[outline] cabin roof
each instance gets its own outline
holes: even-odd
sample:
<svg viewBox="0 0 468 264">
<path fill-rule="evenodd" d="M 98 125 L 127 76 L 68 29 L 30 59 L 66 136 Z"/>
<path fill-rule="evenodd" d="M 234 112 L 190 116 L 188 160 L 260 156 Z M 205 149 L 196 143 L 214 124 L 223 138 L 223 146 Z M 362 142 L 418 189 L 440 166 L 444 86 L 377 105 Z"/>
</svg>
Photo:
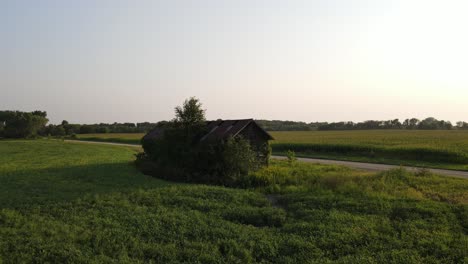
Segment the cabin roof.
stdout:
<svg viewBox="0 0 468 264">
<path fill-rule="evenodd" d="M 225 120 L 207 121 L 207 127 L 208 133 L 203 136 L 199 141 L 213 141 L 222 140 L 226 139 L 231 136 L 235 136 L 242 132 L 247 126 L 253 123 L 258 129 L 259 132 L 263 134 L 268 140 L 272 140 L 274 138 L 270 134 L 263 129 L 252 119 L 240 119 L 236 120 Z"/>
<path fill-rule="evenodd" d="M 263 134 L 264 137 L 268 140 L 273 140 L 274 138 L 267 132 L 262 128 L 252 119 L 239 119 L 235 120 L 224 120 L 206 121 L 206 129 L 208 132 L 200 137 L 200 142 L 210 142 L 224 140 L 231 136 L 236 136 L 244 130 L 248 125 L 252 124 L 256 127 L 258 132 Z M 158 127 L 148 132 L 143 138 L 143 140 L 148 139 L 158 138 L 162 136 L 164 132 L 164 127 Z"/>
</svg>

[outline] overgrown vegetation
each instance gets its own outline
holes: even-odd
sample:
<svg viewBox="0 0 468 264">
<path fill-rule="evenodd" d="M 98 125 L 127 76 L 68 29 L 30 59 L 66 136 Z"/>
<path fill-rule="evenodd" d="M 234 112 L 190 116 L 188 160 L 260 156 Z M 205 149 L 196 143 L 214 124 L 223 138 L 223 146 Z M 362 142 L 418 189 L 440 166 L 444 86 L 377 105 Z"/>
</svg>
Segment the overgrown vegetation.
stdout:
<svg viewBox="0 0 468 264">
<path fill-rule="evenodd" d="M 7 263 L 35 262 L 42 263 L 111 263 L 320 263 L 463 263 L 468 261 L 468 181 L 464 179 L 444 178 L 423 171 L 415 175 L 400 169 L 378 174 L 364 173 L 343 167 L 282 161 L 273 161 L 271 165 L 254 172 L 251 176 L 265 183 L 260 188 L 247 190 L 187 184 L 174 184 L 142 175 L 131 164 L 135 150 L 127 147 L 91 145 L 50 140 L 22 141 L 0 141 L 0 261 Z"/>
<path fill-rule="evenodd" d="M 233 137 L 215 142 L 201 142 L 202 135 L 207 133 L 206 129 L 204 111 L 201 107 L 201 103 L 194 97 L 184 102 L 183 107 L 175 107 L 176 116 L 174 120 L 161 128 L 163 131 L 159 137 L 142 139 L 142 146 L 145 151 L 137 156 L 136 164 L 144 173 L 174 181 L 193 182 L 213 184 L 228 186 L 251 186 L 248 177 L 249 173 L 259 167 L 260 163 L 255 152 L 248 141 L 240 137 Z"/>
</svg>

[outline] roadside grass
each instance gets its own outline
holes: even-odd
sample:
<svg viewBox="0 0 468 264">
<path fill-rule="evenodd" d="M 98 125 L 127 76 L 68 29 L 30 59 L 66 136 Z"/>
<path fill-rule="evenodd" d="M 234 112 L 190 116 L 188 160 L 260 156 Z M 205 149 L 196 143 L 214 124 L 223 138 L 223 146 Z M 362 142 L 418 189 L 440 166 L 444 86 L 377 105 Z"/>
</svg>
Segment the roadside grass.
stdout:
<svg viewBox="0 0 468 264">
<path fill-rule="evenodd" d="M 280 131 L 270 132 L 276 140 L 271 142 L 272 150 L 275 155 L 283 155 L 289 150 L 294 151 L 298 157 L 305 157 L 376 163 L 459 170 L 468 170 L 468 131 L 443 131 L 437 130 L 433 131 L 415 130 L 366 130 L 362 131 Z M 78 140 L 139 144 L 144 134 L 124 134 L 89 134 L 77 135 Z"/>
<path fill-rule="evenodd" d="M 32 141 L 0 141 L 0 262 L 7 263 L 35 262 L 40 263 L 310 263 L 464 263 L 468 262 L 468 180 L 437 176 L 423 171 L 413 174 L 400 169 L 376 174 L 361 172 L 340 166 L 307 164 L 298 162 L 273 161 L 271 166 L 256 172 L 252 176 L 264 181 L 265 187 L 248 190 L 189 184 L 175 184 L 147 177 L 135 170 L 131 164 L 135 150 L 130 147 L 83 144 L 46 140 Z M 273 194 L 277 201 L 272 204 L 267 198 Z"/>
</svg>

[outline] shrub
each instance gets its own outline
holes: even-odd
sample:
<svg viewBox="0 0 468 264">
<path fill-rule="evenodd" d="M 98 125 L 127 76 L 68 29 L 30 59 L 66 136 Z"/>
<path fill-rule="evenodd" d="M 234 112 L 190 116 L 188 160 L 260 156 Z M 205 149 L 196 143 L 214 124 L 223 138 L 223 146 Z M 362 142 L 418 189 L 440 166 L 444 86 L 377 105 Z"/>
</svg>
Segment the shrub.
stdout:
<svg viewBox="0 0 468 264">
<path fill-rule="evenodd" d="M 295 152 L 290 150 L 289 149 L 286 153 L 286 155 L 288 162 L 290 165 L 294 164 L 297 160 L 296 155 L 295 157 Z"/>
<path fill-rule="evenodd" d="M 240 183 L 244 187 L 250 187 L 249 184 L 247 175 L 253 170 L 257 169 L 259 165 L 257 160 L 255 152 L 251 149 L 250 144 L 248 141 L 242 138 L 235 138 L 231 137 L 225 142 L 221 143 L 221 155 L 220 157 L 221 161 L 219 173 L 227 185 L 236 185 L 236 183 Z"/>
</svg>

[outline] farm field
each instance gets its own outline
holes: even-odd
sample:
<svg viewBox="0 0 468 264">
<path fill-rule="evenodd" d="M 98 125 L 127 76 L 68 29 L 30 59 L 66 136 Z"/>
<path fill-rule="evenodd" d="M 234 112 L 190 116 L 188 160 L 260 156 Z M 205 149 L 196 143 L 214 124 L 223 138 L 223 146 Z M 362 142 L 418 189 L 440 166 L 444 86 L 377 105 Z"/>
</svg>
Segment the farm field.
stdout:
<svg viewBox="0 0 468 264">
<path fill-rule="evenodd" d="M 77 135 L 77 139 L 89 141 L 106 142 L 122 143 L 131 144 L 140 144 L 140 143 L 141 138 L 146 134 L 142 133 L 107 133 L 103 134 L 97 133 L 99 134 L 81 134 Z"/>
<path fill-rule="evenodd" d="M 277 153 L 283 153 L 289 150 L 295 151 L 299 156 L 369 162 L 428 167 L 464 170 L 468 170 L 468 131 L 420 130 L 366 130 L 364 131 L 319 131 L 297 132 L 276 132 L 272 133 L 276 140 L 272 143 L 273 151 Z"/>
<path fill-rule="evenodd" d="M 317 158 L 321 158 L 368 162 L 450 169 L 463 170 L 468 170 L 468 131 L 449 131 L 437 130 L 433 131 L 415 130 L 368 130 L 364 131 L 298 131 L 270 132 L 275 139 L 272 143 L 272 149 L 275 154 L 283 154 L 288 150 L 294 150 L 297 156 Z M 138 144 L 143 134 L 87 134 L 78 135 L 78 139 L 85 140 L 115 142 L 134 144 Z"/>
<path fill-rule="evenodd" d="M 378 174 L 365 173 L 338 166 L 305 164 L 274 161 L 271 166 L 252 174 L 270 184 L 260 189 L 248 190 L 190 184 L 177 184 L 142 175 L 132 165 L 136 149 L 131 147 L 94 145 L 48 140 L 0 140 L 0 263 L 40 262 L 63 263 L 149 263 L 221 263 L 459 263 L 468 262 L 468 180 L 436 176 L 425 173 L 412 174 L 400 169 Z"/>
</svg>

